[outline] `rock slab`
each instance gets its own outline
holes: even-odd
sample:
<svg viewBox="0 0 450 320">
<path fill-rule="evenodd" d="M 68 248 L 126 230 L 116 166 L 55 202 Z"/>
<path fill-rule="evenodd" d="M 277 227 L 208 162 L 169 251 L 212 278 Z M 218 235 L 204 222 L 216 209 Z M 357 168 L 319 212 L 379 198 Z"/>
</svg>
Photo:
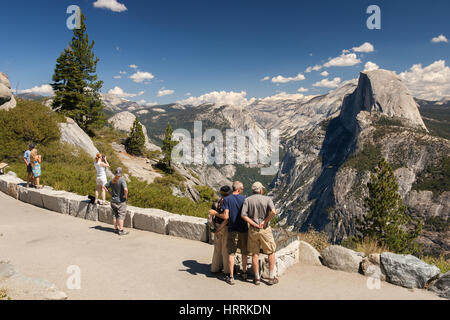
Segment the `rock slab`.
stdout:
<svg viewBox="0 0 450 320">
<path fill-rule="evenodd" d="M 335 270 L 339 270 L 347 272 L 353 272 L 358 273 L 360 269 L 360 265 L 362 261 L 362 257 L 352 250 L 345 248 L 341 246 L 333 245 L 323 250 L 321 255 L 323 260 L 324 265 L 330 268 Z"/>
<path fill-rule="evenodd" d="M 386 252 L 381 254 L 381 264 L 386 274 L 386 280 L 390 283 L 408 288 L 423 288 L 432 280 L 440 275 L 440 271 L 437 267 L 428 264 L 416 257 L 411 255 L 400 255 Z"/>
<path fill-rule="evenodd" d="M 208 234 L 207 219 L 189 216 L 178 215 L 174 215 L 169 218 L 168 225 L 168 234 L 174 236 L 194 240 L 205 242 L 208 242 Z"/>
<path fill-rule="evenodd" d="M 308 243 L 304 241 L 299 241 L 299 263 L 304 264 L 302 265 L 318 266 L 322 266 L 322 264 L 320 258 L 320 253 L 312 246 Z"/>
</svg>

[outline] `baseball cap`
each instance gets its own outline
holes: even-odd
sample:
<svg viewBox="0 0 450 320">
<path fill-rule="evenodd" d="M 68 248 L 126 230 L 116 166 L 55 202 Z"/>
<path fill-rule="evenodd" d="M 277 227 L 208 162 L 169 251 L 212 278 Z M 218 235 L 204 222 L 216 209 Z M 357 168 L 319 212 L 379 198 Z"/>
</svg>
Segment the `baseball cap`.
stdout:
<svg viewBox="0 0 450 320">
<path fill-rule="evenodd" d="M 118 176 L 122 176 L 122 169 L 123 168 L 119 167 L 115 170 L 115 175 Z"/>
<path fill-rule="evenodd" d="M 252 187 L 252 191 L 255 192 L 259 192 L 259 190 L 264 189 L 266 188 L 261 184 L 263 183 L 258 182 L 254 182 L 256 183 L 253 183 Z"/>
</svg>

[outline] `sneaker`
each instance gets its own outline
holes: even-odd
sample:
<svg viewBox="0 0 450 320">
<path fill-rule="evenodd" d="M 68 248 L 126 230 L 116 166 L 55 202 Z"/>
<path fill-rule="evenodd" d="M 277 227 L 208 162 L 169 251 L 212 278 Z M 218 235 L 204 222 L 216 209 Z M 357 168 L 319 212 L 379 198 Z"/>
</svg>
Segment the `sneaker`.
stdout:
<svg viewBox="0 0 450 320">
<path fill-rule="evenodd" d="M 258 286 L 260 285 L 260 279 L 258 278 L 254 278 L 253 281 L 254 284 Z"/>
<path fill-rule="evenodd" d="M 124 235 L 128 235 L 130 233 L 127 231 L 123 230 L 119 230 L 118 233 L 118 235 L 122 235 L 120 236 Z"/>
<path fill-rule="evenodd" d="M 279 281 L 278 279 L 274 277 L 275 278 L 272 278 L 267 281 L 267 284 L 271 286 L 272 285 L 274 285 L 278 283 Z"/>
<path fill-rule="evenodd" d="M 234 279 L 235 278 L 227 276 L 226 281 L 229 285 L 233 285 L 235 284 Z"/>
</svg>

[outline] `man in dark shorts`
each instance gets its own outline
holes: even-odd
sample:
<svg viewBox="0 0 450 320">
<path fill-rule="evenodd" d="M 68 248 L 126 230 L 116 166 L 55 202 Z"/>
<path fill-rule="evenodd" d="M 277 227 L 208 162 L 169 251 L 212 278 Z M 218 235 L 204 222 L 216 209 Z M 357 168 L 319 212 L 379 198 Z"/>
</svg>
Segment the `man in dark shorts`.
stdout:
<svg viewBox="0 0 450 320">
<path fill-rule="evenodd" d="M 27 182 L 26 187 L 28 188 L 30 183 L 31 183 L 33 175 L 32 170 L 31 162 L 30 159 L 31 151 L 36 147 L 33 143 L 29 145 L 29 149 L 25 151 L 23 159 L 27 167 Z"/>
<path fill-rule="evenodd" d="M 226 278 L 226 282 L 231 285 L 234 285 L 234 277 L 233 273 L 234 269 L 234 257 L 239 247 L 242 257 L 243 272 L 242 275 L 243 280 L 247 280 L 247 247 L 248 227 L 247 223 L 241 217 L 241 211 L 245 198 L 242 194 L 244 188 L 242 183 L 238 181 L 235 181 L 232 186 L 233 192 L 230 196 L 226 197 L 223 202 L 224 217 L 228 222 L 228 234 L 227 247 L 229 258 L 229 271 L 230 275 Z"/>
<path fill-rule="evenodd" d="M 211 273 L 218 273 L 223 269 L 223 273 L 227 274 L 229 269 L 228 258 L 227 242 L 228 232 L 227 227 L 227 223 L 224 219 L 223 208 L 223 204 L 224 198 L 231 194 L 231 188 L 228 186 L 224 186 L 220 188 L 221 198 L 214 202 L 212 207 L 209 211 L 209 217 L 211 218 L 213 227 L 212 230 L 215 226 L 214 236 L 214 251 L 211 266 Z"/>
<path fill-rule="evenodd" d="M 130 233 L 124 230 L 123 226 L 126 215 L 127 210 L 127 206 L 126 202 L 128 197 L 128 192 L 127 185 L 125 180 L 122 176 L 122 170 L 120 167 L 115 170 L 115 177 L 106 184 L 105 187 L 108 192 L 111 196 L 111 205 L 113 217 L 113 222 L 115 231 L 120 235 L 126 235 Z"/>
<path fill-rule="evenodd" d="M 264 254 L 268 254 L 269 266 L 269 278 L 268 285 L 273 285 L 278 283 L 278 279 L 276 278 L 274 273 L 276 245 L 270 225 L 270 221 L 275 215 L 275 208 L 272 199 L 263 195 L 263 185 L 259 182 L 255 182 L 252 186 L 253 195 L 245 199 L 242 209 L 242 219 L 249 223 L 248 242 L 248 248 L 249 252 L 252 256 L 252 265 L 255 276 L 254 283 L 258 286 L 260 282 L 259 275 L 259 257 L 260 249 L 262 249 Z"/>
</svg>

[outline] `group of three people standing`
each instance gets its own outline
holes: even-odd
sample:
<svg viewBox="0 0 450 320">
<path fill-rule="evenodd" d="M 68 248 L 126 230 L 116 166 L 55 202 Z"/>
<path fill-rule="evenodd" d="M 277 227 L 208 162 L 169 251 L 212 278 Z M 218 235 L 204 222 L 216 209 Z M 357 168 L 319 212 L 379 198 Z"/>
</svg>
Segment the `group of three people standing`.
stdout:
<svg viewBox="0 0 450 320">
<path fill-rule="evenodd" d="M 276 246 L 270 224 L 271 219 L 275 216 L 275 208 L 272 199 L 263 195 L 263 185 L 259 182 L 255 182 L 252 186 L 252 191 L 253 195 L 247 198 L 242 195 L 244 188 L 243 184 L 239 181 L 235 181 L 232 186 L 232 191 L 226 185 L 219 190 L 222 196 L 213 206 L 208 214 L 213 218 L 215 223 L 219 225 L 215 231 L 213 260 L 211 266 L 211 272 L 216 273 L 220 272 L 223 266 L 223 272 L 227 275 L 225 279 L 230 285 L 234 285 L 234 273 L 235 255 L 239 247 L 242 257 L 242 272 L 241 277 L 245 282 L 247 279 L 247 256 L 252 255 L 252 267 L 254 275 L 254 285 L 260 285 L 259 258 L 260 250 L 268 256 L 269 264 L 269 279 L 267 284 L 272 285 L 278 283 L 278 279 L 274 276 L 275 256 Z"/>
</svg>

